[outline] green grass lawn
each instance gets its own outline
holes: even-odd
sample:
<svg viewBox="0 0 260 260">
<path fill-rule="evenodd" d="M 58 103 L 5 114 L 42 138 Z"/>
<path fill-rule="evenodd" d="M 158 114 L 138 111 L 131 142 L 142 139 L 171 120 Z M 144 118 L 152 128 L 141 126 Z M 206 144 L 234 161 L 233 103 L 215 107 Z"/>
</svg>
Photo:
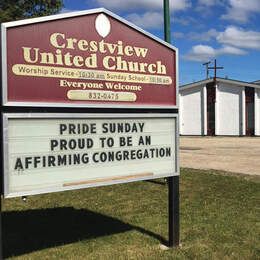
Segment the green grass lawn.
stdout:
<svg viewBox="0 0 260 260">
<path fill-rule="evenodd" d="M 29 197 L 25 204 L 20 198 L 4 200 L 3 211 L 4 257 L 22 259 L 163 259 L 260 259 L 260 214 L 259 210 L 260 184 L 258 177 L 228 176 L 222 172 L 182 169 L 181 174 L 180 192 L 181 228 L 181 247 L 164 251 L 159 248 L 160 243 L 167 238 L 167 187 L 162 180 L 147 181 L 74 191 L 49 194 Z"/>
</svg>

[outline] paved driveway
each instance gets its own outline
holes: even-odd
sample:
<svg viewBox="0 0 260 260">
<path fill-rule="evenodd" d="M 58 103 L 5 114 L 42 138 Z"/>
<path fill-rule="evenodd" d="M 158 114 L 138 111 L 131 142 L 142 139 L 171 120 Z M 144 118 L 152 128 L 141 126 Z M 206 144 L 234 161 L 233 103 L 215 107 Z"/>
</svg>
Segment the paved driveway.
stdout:
<svg viewBox="0 0 260 260">
<path fill-rule="evenodd" d="M 181 167 L 186 167 L 198 169 L 213 169 L 253 175 L 260 175 L 260 137 L 180 137 L 180 163 Z"/>
</svg>

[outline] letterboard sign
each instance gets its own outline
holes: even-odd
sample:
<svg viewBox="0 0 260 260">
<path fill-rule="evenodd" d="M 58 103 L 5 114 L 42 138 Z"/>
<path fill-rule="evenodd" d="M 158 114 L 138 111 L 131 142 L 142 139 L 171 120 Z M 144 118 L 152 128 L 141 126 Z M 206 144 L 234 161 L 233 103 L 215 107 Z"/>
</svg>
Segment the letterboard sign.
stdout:
<svg viewBox="0 0 260 260">
<path fill-rule="evenodd" d="M 87 11 L 57 15 L 46 17 L 6 23 L 2 24 L 2 64 L 3 106 L 35 106 L 40 107 L 44 106 L 77 107 L 124 107 L 147 108 L 176 108 L 177 56 L 177 49 L 169 44 L 144 31 L 114 14 L 104 9 L 97 9 Z"/>
<path fill-rule="evenodd" d="M 83 188 L 97 186 L 178 175 L 177 140 L 177 115 L 171 114 L 133 114 L 25 114 L 3 114 L 4 138 L 4 197 L 12 197 Z"/>
</svg>

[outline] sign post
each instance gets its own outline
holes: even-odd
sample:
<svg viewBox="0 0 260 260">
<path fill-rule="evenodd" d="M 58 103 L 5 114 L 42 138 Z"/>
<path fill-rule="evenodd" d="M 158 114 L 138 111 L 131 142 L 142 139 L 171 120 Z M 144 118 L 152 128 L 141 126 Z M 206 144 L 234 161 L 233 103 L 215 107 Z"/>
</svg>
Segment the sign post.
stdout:
<svg viewBox="0 0 260 260">
<path fill-rule="evenodd" d="M 179 246 L 179 240 L 180 240 L 179 236 L 180 232 L 179 213 L 179 176 L 170 176 L 172 177 L 168 177 L 168 219 L 169 217 L 168 223 L 169 245 L 169 247 L 178 246 Z M 171 44 L 170 16 L 169 3 L 169 0 L 164 0 L 164 31 L 165 41 Z"/>
<path fill-rule="evenodd" d="M 2 227 L 2 195 L 0 195 L 0 260 L 4 259 L 3 258 L 3 247 L 2 234 L 2 230 L 3 232 Z M 2 170 L 1 173 L 2 175 Z"/>
<path fill-rule="evenodd" d="M 2 208 L 3 190 L 3 178 L 4 180 L 3 174 L 4 176 L 3 167 L 3 161 L 1 157 L 0 159 L 0 193 L 0 260 L 4 259 L 3 258 L 3 236 L 2 213 Z M 2 144 L 3 142 L 3 132 L 2 121 L 1 119 L 0 126 L 0 138 Z M 0 150 L 3 155 L 3 147 L 0 147 Z"/>
</svg>

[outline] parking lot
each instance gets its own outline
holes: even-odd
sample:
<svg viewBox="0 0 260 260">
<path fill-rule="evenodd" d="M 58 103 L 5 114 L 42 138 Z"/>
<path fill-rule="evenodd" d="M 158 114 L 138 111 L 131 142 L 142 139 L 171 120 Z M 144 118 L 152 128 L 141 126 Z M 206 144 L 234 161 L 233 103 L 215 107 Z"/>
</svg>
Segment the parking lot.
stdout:
<svg viewBox="0 0 260 260">
<path fill-rule="evenodd" d="M 185 167 L 199 169 L 213 169 L 226 171 L 230 172 L 254 175 L 260 175 L 260 137 L 182 137 L 180 139 L 180 163 L 181 167 Z"/>
</svg>

